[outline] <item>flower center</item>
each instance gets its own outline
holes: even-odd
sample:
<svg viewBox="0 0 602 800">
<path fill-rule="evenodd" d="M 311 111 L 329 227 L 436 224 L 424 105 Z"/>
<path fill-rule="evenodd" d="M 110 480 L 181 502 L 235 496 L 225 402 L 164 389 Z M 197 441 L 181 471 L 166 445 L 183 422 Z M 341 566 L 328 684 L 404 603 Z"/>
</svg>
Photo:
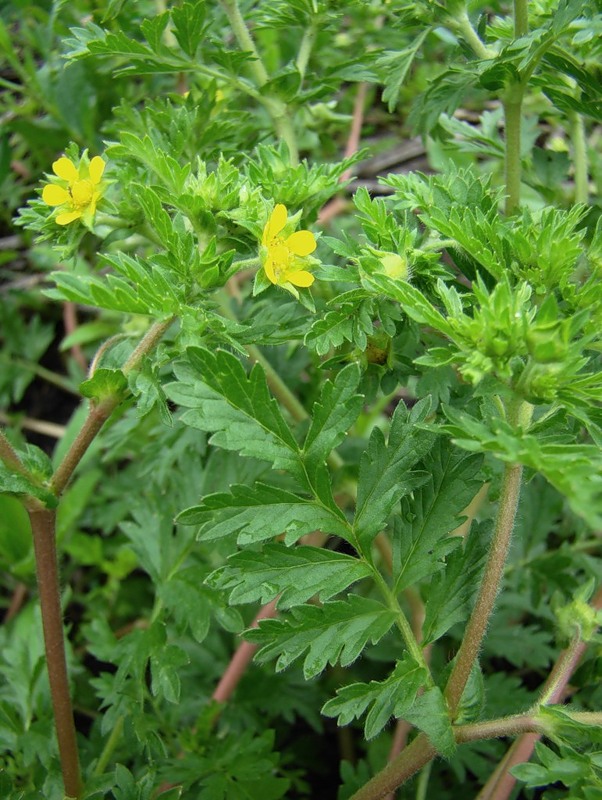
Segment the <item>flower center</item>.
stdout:
<svg viewBox="0 0 602 800">
<path fill-rule="evenodd" d="M 94 189 L 92 182 L 89 180 L 78 180 L 71 185 L 70 190 L 74 208 L 79 209 L 89 205 L 92 200 Z"/>
</svg>

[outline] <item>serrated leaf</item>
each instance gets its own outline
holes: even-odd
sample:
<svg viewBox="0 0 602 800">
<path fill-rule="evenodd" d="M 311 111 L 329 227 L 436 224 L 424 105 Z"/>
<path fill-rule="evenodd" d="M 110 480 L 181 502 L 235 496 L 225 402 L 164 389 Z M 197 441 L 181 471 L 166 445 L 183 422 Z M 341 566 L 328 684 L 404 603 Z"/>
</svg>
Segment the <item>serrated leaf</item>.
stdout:
<svg viewBox="0 0 602 800">
<path fill-rule="evenodd" d="M 426 670 L 415 662 L 407 652 L 401 661 L 397 662 L 395 668 L 389 677 L 382 681 L 372 681 L 368 683 L 354 683 L 337 690 L 337 696 L 328 701 L 321 710 L 323 714 L 330 717 L 338 717 L 338 725 L 343 726 L 368 712 L 365 723 L 365 737 L 370 740 L 380 733 L 392 716 L 404 718 L 407 710 L 415 703 L 418 691 L 423 686 L 427 676 Z"/>
<path fill-rule="evenodd" d="M 185 651 L 177 645 L 166 644 L 152 654 L 150 659 L 151 677 L 151 689 L 154 696 L 163 696 L 168 702 L 177 703 L 180 697 L 180 686 L 179 669 L 190 661 Z"/>
<path fill-rule="evenodd" d="M 307 651 L 303 668 L 306 679 L 314 677 L 322 672 L 328 664 L 334 665 L 339 662 L 343 667 L 351 664 L 369 643 L 376 644 L 387 632 L 394 623 L 395 613 L 377 601 L 351 594 L 347 601 L 332 601 L 321 606 L 305 605 L 295 608 L 285 618 L 262 621 L 259 626 L 246 632 L 244 637 L 261 647 L 255 658 L 262 663 L 277 656 L 276 671 L 282 671 Z"/>
<path fill-rule="evenodd" d="M 201 504 L 182 511 L 176 521 L 182 524 L 200 524 L 199 538 L 209 541 L 238 533 L 237 541 L 241 546 L 263 541 L 284 534 L 286 543 L 292 544 L 305 534 L 318 530 L 345 538 L 349 538 L 349 528 L 343 516 L 317 503 L 280 488 L 259 482 L 250 487 L 239 485 L 232 486 L 230 493 L 218 493 L 206 496 Z"/>
<path fill-rule="evenodd" d="M 431 29 L 427 27 L 413 40 L 412 44 L 400 50 L 384 51 L 378 58 L 376 62 L 376 70 L 383 73 L 385 87 L 382 96 L 383 102 L 387 103 L 389 112 L 393 112 L 398 102 L 400 90 L 423 42 Z"/>
<path fill-rule="evenodd" d="M 452 338 L 452 328 L 442 315 L 424 296 L 421 292 L 406 281 L 397 281 L 383 274 L 367 274 L 362 277 L 362 282 L 368 288 L 374 291 L 383 293 L 387 296 L 399 302 L 408 316 L 420 323 L 429 325 L 439 331 Z"/>
<path fill-rule="evenodd" d="M 452 626 L 468 617 L 470 606 L 470 602 L 478 589 L 481 570 L 486 553 L 489 539 L 482 526 L 474 527 L 461 547 L 457 548 L 447 557 L 444 571 L 433 578 L 428 594 L 423 632 L 423 643 L 430 643 L 442 637 Z"/>
<path fill-rule="evenodd" d="M 366 452 L 361 456 L 356 511 L 353 525 L 356 534 L 363 544 L 368 544 L 375 535 L 386 526 L 390 514 L 403 495 L 409 492 L 425 480 L 425 475 L 410 472 L 412 468 L 433 445 L 434 434 L 418 428 L 430 411 L 430 398 L 425 398 L 408 411 L 403 402 L 399 403 L 393 416 L 387 443 L 382 432 L 377 428 L 372 432 Z"/>
<path fill-rule="evenodd" d="M 312 420 L 303 445 L 303 459 L 313 484 L 318 466 L 327 459 L 331 452 L 342 440 L 357 418 L 361 410 L 363 397 L 356 393 L 360 378 L 360 370 L 358 364 L 350 364 L 337 374 L 333 383 L 327 380 L 323 387 L 320 398 L 312 407 Z"/>
<path fill-rule="evenodd" d="M 503 419 L 491 418 L 485 423 L 459 410 L 446 407 L 444 411 L 450 422 L 440 429 L 451 435 L 458 446 L 474 452 L 489 452 L 507 463 L 518 463 L 540 472 L 559 492 L 566 496 L 575 513 L 584 518 L 594 530 L 602 525 L 602 460 L 599 447 L 594 445 L 555 443 L 547 439 L 540 441 L 537 436 L 513 428 Z"/>
<path fill-rule="evenodd" d="M 213 573 L 208 580 L 213 587 L 230 592 L 230 603 L 237 604 L 259 601 L 264 604 L 279 596 L 278 608 L 288 608 L 301 604 L 316 595 L 324 602 L 356 582 L 372 574 L 370 566 L 365 562 L 346 554 L 314 547 L 303 546 L 291 548 L 275 543 L 266 545 L 260 552 L 246 551 L 237 553 L 230 557 L 226 565 Z"/>
<path fill-rule="evenodd" d="M 214 353 L 196 346 L 187 349 L 188 362 L 179 362 L 174 370 L 179 382 L 165 385 L 166 395 L 175 402 L 192 410 L 184 413 L 181 419 L 187 424 L 212 433 L 211 442 L 224 449 L 238 451 L 244 455 L 271 461 L 276 469 L 284 469 L 305 482 L 298 446 L 275 401 L 270 395 L 263 370 L 256 364 L 248 377 L 239 359 L 223 350 Z"/>
<path fill-rule="evenodd" d="M 422 466 L 429 477 L 427 481 L 413 493 L 412 503 L 402 503 L 402 520 L 393 542 L 395 585 L 397 592 L 416 583 L 443 566 L 442 558 L 461 542 L 448 539 L 448 534 L 460 524 L 458 516 L 471 500 L 481 484 L 475 477 L 482 462 L 481 457 L 467 456 L 443 441 L 438 441 L 428 455 Z"/>
<path fill-rule="evenodd" d="M 171 11 L 171 17 L 174 27 L 174 34 L 183 51 L 190 57 L 194 57 L 205 30 L 205 22 L 207 10 L 204 2 L 194 2 L 196 3 L 187 2 L 180 6 L 173 7 Z"/>
<path fill-rule="evenodd" d="M 211 604 L 208 598 L 208 591 L 202 582 L 205 576 L 205 571 L 194 566 L 180 571 L 158 587 L 158 595 L 167 609 L 174 617 L 176 621 L 182 628 L 188 627 L 197 642 L 203 642 L 209 630 L 211 619 Z"/>
</svg>

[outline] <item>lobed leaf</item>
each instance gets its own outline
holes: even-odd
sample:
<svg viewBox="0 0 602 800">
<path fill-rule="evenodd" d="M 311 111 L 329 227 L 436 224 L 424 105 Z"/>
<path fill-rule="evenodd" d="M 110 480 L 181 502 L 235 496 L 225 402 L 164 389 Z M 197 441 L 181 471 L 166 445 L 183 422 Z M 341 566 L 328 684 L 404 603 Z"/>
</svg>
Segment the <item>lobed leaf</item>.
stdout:
<svg viewBox="0 0 602 800">
<path fill-rule="evenodd" d="M 425 475 L 410 470 L 433 445 L 434 434 L 418 427 L 426 418 L 430 410 L 430 397 L 418 402 L 409 412 L 403 403 L 399 403 L 393 416 L 387 442 L 379 428 L 375 428 L 370 438 L 366 452 L 362 455 L 359 472 L 357 502 L 353 526 L 358 539 L 365 545 L 381 530 L 386 527 L 389 516 L 401 497 L 413 490 L 425 480 Z"/>
<path fill-rule="evenodd" d="M 199 347 L 188 347 L 187 361 L 178 363 L 174 369 L 178 382 L 166 385 L 165 390 L 168 397 L 178 404 L 191 409 L 183 414 L 182 420 L 185 424 L 213 433 L 210 442 L 225 449 L 238 451 L 243 455 L 271 461 L 275 469 L 284 469 L 304 481 L 304 477 L 298 445 L 276 402 L 270 395 L 263 370 L 258 364 L 254 366 L 248 377 L 241 363 L 234 355 L 223 351 L 212 352 Z"/>
<path fill-rule="evenodd" d="M 229 592 L 230 603 L 241 604 L 259 601 L 264 604 L 278 597 L 278 608 L 287 608 L 302 604 L 315 595 L 324 602 L 361 579 L 372 576 L 372 569 L 366 562 L 345 554 L 315 547 L 302 546 L 291 548 L 279 543 L 268 544 L 259 552 L 247 550 L 235 554 L 229 558 L 225 566 L 218 569 L 207 579 L 212 587 Z"/>
<path fill-rule="evenodd" d="M 312 500 L 304 498 L 281 488 L 258 482 L 251 487 L 240 485 L 231 486 L 231 493 L 217 493 L 206 496 L 200 504 L 183 510 L 176 521 L 186 525 L 200 525 L 199 538 L 210 541 L 236 533 L 239 546 L 253 544 L 285 534 L 285 544 L 292 544 L 305 534 L 318 530 L 345 538 L 349 538 L 349 527 L 343 515 Z"/>
<path fill-rule="evenodd" d="M 321 606 L 303 605 L 293 609 L 290 615 L 280 619 L 264 620 L 257 627 L 245 632 L 245 638 L 261 647 L 255 658 L 262 663 L 277 656 L 276 671 L 282 671 L 306 652 L 303 668 L 306 679 L 317 676 L 330 664 L 340 663 L 344 667 L 354 662 L 369 643 L 376 644 L 388 631 L 395 621 L 395 612 L 377 601 L 351 594 L 346 601 L 332 601 Z"/>
</svg>

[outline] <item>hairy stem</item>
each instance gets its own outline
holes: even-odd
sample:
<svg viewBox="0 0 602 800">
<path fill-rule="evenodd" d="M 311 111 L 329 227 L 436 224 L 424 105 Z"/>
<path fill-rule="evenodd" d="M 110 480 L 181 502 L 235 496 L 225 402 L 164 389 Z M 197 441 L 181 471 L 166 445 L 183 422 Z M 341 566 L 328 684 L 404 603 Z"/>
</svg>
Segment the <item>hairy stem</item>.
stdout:
<svg viewBox="0 0 602 800">
<path fill-rule="evenodd" d="M 514 30 L 515 38 L 519 38 L 526 35 L 529 31 L 528 18 L 528 0 L 514 0 Z"/>
<path fill-rule="evenodd" d="M 478 58 L 484 60 L 491 59 L 496 56 L 496 51 L 489 48 L 485 45 L 473 27 L 466 11 L 464 10 L 455 17 L 448 20 L 448 25 L 463 38 L 473 51 Z"/>
<path fill-rule="evenodd" d="M 65 489 L 75 469 L 104 424 L 119 404 L 119 398 L 110 397 L 91 407 L 88 416 L 79 432 L 55 473 L 51 481 L 51 489 L 59 496 Z M 153 349 L 174 320 L 171 318 L 157 322 L 152 325 L 124 364 L 122 371 L 126 376 L 138 367 L 145 355 Z"/>
<path fill-rule="evenodd" d="M 311 53 L 315 42 L 317 31 L 314 22 L 312 21 L 305 30 L 299 48 L 296 60 L 296 67 L 300 74 L 302 79 L 304 78 Z"/>
<path fill-rule="evenodd" d="M 237 0 L 220 0 L 241 50 L 252 53 L 253 59 L 249 65 L 258 88 L 264 86 L 269 80 L 269 75 L 239 9 Z M 266 108 L 272 119 L 277 136 L 286 143 L 292 165 L 296 166 L 299 162 L 297 139 L 286 104 L 276 97 L 263 97 L 259 95 L 258 99 Z"/>
<path fill-rule="evenodd" d="M 226 703 L 236 688 L 259 646 L 250 642 L 242 641 L 238 646 L 236 650 L 212 695 L 213 700 L 220 703 Z M 257 627 L 260 620 L 276 617 L 278 613 L 276 608 L 277 598 L 261 608 L 255 617 L 250 627 Z"/>
<path fill-rule="evenodd" d="M 399 756 L 390 762 L 378 773 L 351 797 L 350 800 L 379 800 L 395 790 L 399 786 L 434 758 L 437 752 L 426 736 L 421 733 L 401 752 Z"/>
<path fill-rule="evenodd" d="M 505 468 L 493 537 L 478 596 L 445 689 L 445 695 L 453 719 L 458 710 L 463 692 L 480 649 L 502 580 L 518 506 L 522 476 L 522 466 L 517 464 L 508 464 Z M 529 425 L 533 408 L 528 403 L 518 403 L 508 410 L 509 421 L 513 424 Z"/>
<path fill-rule="evenodd" d="M 438 754 L 424 733 L 420 733 L 400 754 L 350 798 L 350 800 L 380 800 L 393 791 L 433 759 Z M 547 723 L 531 714 L 523 714 L 477 723 L 454 727 L 453 732 L 457 744 L 486 739 L 517 735 L 527 732 L 547 733 Z M 587 717 L 587 721 L 595 722 L 596 713 Z"/>
<path fill-rule="evenodd" d="M 241 50 L 252 53 L 253 59 L 249 65 L 252 72 L 258 85 L 261 86 L 268 82 L 268 76 L 267 72 L 244 20 L 241 14 L 236 0 L 219 0 L 227 16 L 233 31 Z"/>
<path fill-rule="evenodd" d="M 573 151 L 573 159 L 575 194 L 575 203 L 580 203 L 587 204 L 589 197 L 588 174 L 587 140 L 586 141 L 584 121 L 582 116 L 576 112 L 570 114 Z"/>
<path fill-rule="evenodd" d="M 453 718 L 458 710 L 463 692 L 478 654 L 495 602 L 503 576 L 505 563 L 511 540 L 519 499 L 522 476 L 522 465 L 510 464 L 505 467 L 494 532 L 487 561 L 478 596 L 447 684 L 445 694 Z"/>
<path fill-rule="evenodd" d="M 505 213 L 510 216 L 518 208 L 520 201 L 520 189 L 522 169 L 521 156 L 521 129 L 523 90 L 518 86 L 514 86 L 503 102 L 505 121 L 505 176 L 506 190 Z"/>
<path fill-rule="evenodd" d="M 526 733 L 514 742 L 507 752 L 477 796 L 477 800 L 507 800 L 513 790 L 516 780 L 510 773 L 510 769 L 517 765 L 528 761 L 541 735 L 533 733 Z M 583 642 L 577 634 L 567 648 L 561 652 L 555 664 L 542 688 L 538 699 L 531 712 L 535 714 L 539 706 L 558 703 L 562 701 L 567 686 L 571 676 L 577 667 L 587 647 L 587 643 Z M 602 607 L 602 589 L 599 589 L 591 603 L 594 608 L 598 610 Z"/>
<path fill-rule="evenodd" d="M 55 511 L 46 509 L 29 512 L 32 527 L 38 586 L 42 618 L 47 666 L 65 793 L 70 798 L 79 798 L 82 790 L 76 735 L 70 696 L 63 633 L 55 536 Z"/>
</svg>

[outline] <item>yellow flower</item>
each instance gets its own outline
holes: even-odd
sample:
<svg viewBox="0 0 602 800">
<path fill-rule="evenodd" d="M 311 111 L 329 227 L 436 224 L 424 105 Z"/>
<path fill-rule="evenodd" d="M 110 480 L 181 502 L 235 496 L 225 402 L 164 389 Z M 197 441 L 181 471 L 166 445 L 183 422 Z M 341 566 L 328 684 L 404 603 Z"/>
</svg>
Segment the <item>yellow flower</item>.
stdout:
<svg viewBox="0 0 602 800">
<path fill-rule="evenodd" d="M 307 230 L 297 231 L 285 237 L 281 235 L 287 223 L 287 208 L 282 204 L 277 204 L 274 209 L 263 231 L 262 240 L 262 245 L 265 250 L 265 258 L 263 265 L 266 276 L 274 284 L 286 287 L 286 284 L 301 287 L 310 287 L 314 281 L 314 276 L 306 270 L 301 268 L 304 264 L 303 259 L 313 253 L 316 248 L 316 240 L 313 234 Z"/>
<path fill-rule="evenodd" d="M 106 163 L 101 157 L 96 156 L 89 162 L 85 153 L 78 166 L 68 158 L 63 156 L 53 163 L 52 168 L 54 173 L 60 180 L 55 183 L 48 184 L 43 188 L 42 197 L 43 201 L 50 206 L 59 208 L 59 212 L 55 218 L 56 223 L 64 226 L 80 218 L 90 226 L 96 210 L 96 206 L 104 191 L 104 187 L 101 182 Z"/>
</svg>

